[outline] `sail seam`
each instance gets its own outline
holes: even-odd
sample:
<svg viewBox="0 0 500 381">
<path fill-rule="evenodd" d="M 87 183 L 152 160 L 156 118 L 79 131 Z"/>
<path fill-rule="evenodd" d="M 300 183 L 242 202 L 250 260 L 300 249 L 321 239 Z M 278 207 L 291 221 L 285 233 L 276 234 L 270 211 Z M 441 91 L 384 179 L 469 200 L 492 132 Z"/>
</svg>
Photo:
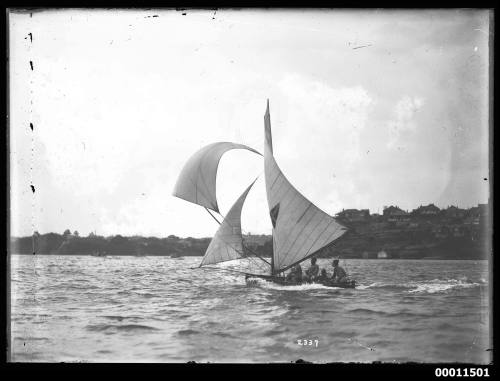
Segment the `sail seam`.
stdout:
<svg viewBox="0 0 500 381">
<path fill-rule="evenodd" d="M 333 220 L 329 222 L 325 228 L 317 237 L 314 241 L 313 243 L 306 252 L 306 257 L 311 250 L 314 246 L 323 233 L 327 230 L 334 221 Z M 321 247 L 317 249 L 318 251 Z"/>
<path fill-rule="evenodd" d="M 213 195 L 215 199 L 215 205 L 213 204 L 213 200 L 204 196 L 211 205 L 211 207 L 218 212 L 218 206 L 216 198 L 216 184 L 214 184 Z M 208 191 L 210 194 L 212 190 L 211 187 L 207 186 L 206 180 L 202 172 L 199 176 L 199 177 L 202 183 Z M 200 172 L 201 170 L 201 166 L 205 161 L 206 163 L 205 158 L 209 151 L 208 149 L 202 156 L 202 158 L 198 167 L 198 171 Z M 219 161 L 221 157 L 221 156 L 220 152 L 217 152 L 218 159 L 216 162 L 215 168 L 213 168 L 217 171 Z"/>
<path fill-rule="evenodd" d="M 291 190 L 294 188 L 289 186 L 287 190 L 285 192 L 281 197 L 279 197 L 281 200 L 286 198 L 286 197 Z M 282 185 L 287 183 L 286 177 L 285 179 L 283 175 L 280 175 L 283 177 L 284 181 L 280 187 L 279 189 L 281 189 Z M 290 202 L 289 200 L 288 203 L 282 205 L 283 210 L 285 210 L 285 206 L 287 206 L 291 203 Z M 297 195 L 292 196 L 295 198 L 296 196 Z M 277 191 L 276 194 L 278 193 Z M 285 201 L 286 203 L 286 200 Z"/>
<path fill-rule="evenodd" d="M 203 191 L 199 188 L 198 187 L 198 182 L 194 180 L 190 177 L 189 179 L 191 182 L 195 187 L 195 204 L 200 205 L 199 202 L 198 197 L 198 193 L 199 193 L 206 199 L 204 200 L 209 200 L 209 199 Z M 180 197 L 188 201 L 193 202 L 191 201 L 186 199 L 186 198 Z M 211 209 L 211 206 L 207 206 L 210 207 Z M 201 205 L 204 206 L 206 205 Z M 178 195 L 177 197 L 179 197 Z"/>
<path fill-rule="evenodd" d="M 312 205 L 312 203 L 309 203 L 309 204 L 300 217 L 297 219 L 296 224 L 298 224 L 310 208 Z"/>
<path fill-rule="evenodd" d="M 307 248 L 306 255 L 310 252 L 311 248 L 314 247 L 314 246 L 323 233 L 327 230 L 334 221 L 332 219 L 329 221 L 328 221 L 323 218 L 321 218 L 320 221 L 321 223 L 327 221 L 327 223 L 324 229 L 317 235 L 315 240 L 310 244 L 308 250 Z M 320 224 L 319 224 L 315 227 L 315 231 L 317 231 L 317 229 Z M 301 251 L 304 251 L 304 248 L 302 244 Z"/>
<path fill-rule="evenodd" d="M 325 241 L 326 243 L 323 244 L 319 250 L 324 248 L 328 246 L 330 243 L 334 241 L 334 239 L 332 239 L 332 235 L 333 237 L 340 229 L 340 227 L 337 227 L 327 238 Z M 340 237 L 343 233 L 339 236 Z M 309 249 L 308 253 L 310 251 Z"/>
<path fill-rule="evenodd" d="M 284 179 L 281 174 L 277 174 L 279 175 L 277 177 L 282 179 L 277 187 L 274 191 L 274 195 L 278 198 L 277 196 L 279 193 L 281 189 L 285 183 Z M 282 196 L 281 198 L 283 198 Z"/>
<path fill-rule="evenodd" d="M 300 236 L 303 231 L 307 228 L 307 226 L 311 221 L 314 217 L 315 215 L 314 210 L 310 217 L 306 224 L 305 224 L 296 236 L 293 242 L 289 246 L 286 251 L 289 251 L 293 246 L 297 240 Z M 301 217 L 302 218 L 309 209 L 312 204 L 310 203 Z M 284 244 L 283 248 L 284 252 L 285 246 L 285 245 Z M 299 226 L 298 223 L 294 226 Z M 286 241 L 285 244 L 287 243 Z"/>
<path fill-rule="evenodd" d="M 274 185 L 280 176 L 280 173 L 278 173 L 272 183 L 270 187 L 271 188 L 275 187 L 274 186 Z"/>
<path fill-rule="evenodd" d="M 294 235 L 295 234 L 293 234 L 295 230 L 300 225 L 294 224 L 293 226 L 288 233 L 285 240 L 281 246 L 280 244 L 280 252 L 287 252 L 287 250 L 284 250 L 291 238 L 292 239 Z M 298 194 L 294 194 L 293 198 L 288 202 L 287 206 L 293 207 L 292 206 L 296 203 L 297 199 L 300 205 L 301 199 L 296 195 Z M 283 217 L 287 220 L 291 220 L 293 211 L 288 213 L 285 210 Z M 300 237 L 300 233 L 296 235 L 295 236 L 295 240 Z"/>
<path fill-rule="evenodd" d="M 311 236 L 315 232 L 317 228 L 323 221 L 325 220 L 320 218 L 314 227 L 311 231 L 307 236 L 307 237 L 304 241 L 301 246 L 297 248 L 297 250 L 295 254 L 292 258 L 295 260 L 295 259 L 297 256 L 297 254 L 301 252 L 303 247 L 307 242 Z M 318 211 L 315 211 L 315 216 L 317 212 Z M 303 231 L 305 228 L 304 226 L 304 228 Z M 292 260 L 291 262 L 293 262 Z"/>
<path fill-rule="evenodd" d="M 198 182 L 190 177 L 189 176 L 189 180 L 195 185 L 195 200 L 198 205 L 199 201 L 198 195 L 200 194 L 204 197 L 204 202 L 208 201 L 211 204 L 210 200 L 210 197 L 207 197 L 207 196 L 204 189 L 198 187 Z M 197 168 L 197 178 L 201 179 L 206 188 L 208 188 L 205 183 L 203 177 L 201 173 L 201 167 L 200 163 L 198 163 Z M 202 158 L 203 161 L 206 155 L 209 151 L 208 149 L 203 153 Z M 213 208 L 213 206 L 211 205 L 209 207 Z"/>
</svg>

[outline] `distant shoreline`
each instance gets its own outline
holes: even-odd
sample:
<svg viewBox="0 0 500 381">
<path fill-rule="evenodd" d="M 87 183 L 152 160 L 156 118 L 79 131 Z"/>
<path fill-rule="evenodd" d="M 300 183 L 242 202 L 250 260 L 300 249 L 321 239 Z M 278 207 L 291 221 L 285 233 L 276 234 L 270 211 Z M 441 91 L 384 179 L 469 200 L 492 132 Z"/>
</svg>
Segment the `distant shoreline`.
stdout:
<svg viewBox="0 0 500 381">
<path fill-rule="evenodd" d="M 485 216 L 468 217 L 464 219 L 443 215 L 396 219 L 380 216 L 358 221 L 339 220 L 348 227 L 348 231 L 338 240 L 314 253 L 317 258 L 339 257 L 343 259 L 357 258 L 368 259 L 401 259 L 472 260 L 492 258 L 492 229 Z M 11 237 L 8 252 L 24 255 L 68 255 L 111 256 L 145 256 L 200 257 L 204 255 L 212 238 L 181 238 L 173 235 L 163 238 L 135 236 L 128 237 L 119 235 L 104 237 L 92 233 L 82 238 L 77 231 L 72 232 L 68 229 L 62 234 L 54 233 L 40 234 L 36 232 L 30 237 Z M 244 244 L 253 253 L 263 257 L 270 258 L 273 252 L 273 241 L 271 235 L 257 235 L 245 234 L 243 238 Z"/>
<path fill-rule="evenodd" d="M 360 258 L 356 257 L 348 258 L 342 258 L 341 256 L 340 260 L 359 260 L 382 261 L 390 261 L 399 260 L 404 261 L 423 260 L 458 261 L 456 260 L 465 261 L 488 261 L 488 258 L 434 258 L 430 257 L 414 258 Z M 163 255 L 143 255 L 139 256 L 128 254 L 117 254 L 101 256 L 96 256 L 92 254 L 54 254 L 40 253 L 32 254 L 14 253 L 10 253 L 10 255 L 25 256 L 90 256 L 99 258 L 122 257 L 165 257 L 173 259 L 176 259 L 167 254 Z M 202 259 L 203 255 L 188 255 L 184 256 L 179 257 L 193 257 Z M 317 257 L 320 259 L 331 259 L 328 257 Z"/>
</svg>

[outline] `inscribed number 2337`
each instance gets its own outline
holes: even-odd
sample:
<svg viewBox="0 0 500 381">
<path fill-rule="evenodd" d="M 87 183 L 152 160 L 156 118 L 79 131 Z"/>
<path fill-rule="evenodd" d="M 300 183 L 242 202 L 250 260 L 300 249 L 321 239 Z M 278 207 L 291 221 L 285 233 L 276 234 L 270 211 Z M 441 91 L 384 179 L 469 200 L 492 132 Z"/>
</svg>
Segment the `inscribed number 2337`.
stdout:
<svg viewBox="0 0 500 381">
<path fill-rule="evenodd" d="M 319 342 L 320 341 L 316 339 L 314 340 L 302 339 L 298 339 L 297 342 L 298 345 L 307 346 L 313 346 L 318 347 Z"/>
</svg>

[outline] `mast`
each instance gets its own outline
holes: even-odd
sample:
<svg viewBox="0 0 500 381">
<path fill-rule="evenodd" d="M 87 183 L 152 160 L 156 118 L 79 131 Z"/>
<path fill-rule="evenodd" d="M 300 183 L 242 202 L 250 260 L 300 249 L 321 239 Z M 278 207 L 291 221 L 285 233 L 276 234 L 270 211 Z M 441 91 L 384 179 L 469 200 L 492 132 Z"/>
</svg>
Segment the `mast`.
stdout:
<svg viewBox="0 0 500 381">
<path fill-rule="evenodd" d="M 273 154 L 272 137 L 270 120 L 269 99 L 267 99 L 266 111 L 264 116 L 265 134 L 264 152 L 264 156 Z M 275 248 L 274 231 L 275 221 L 272 211 L 270 213 L 271 221 L 273 225 L 272 244 L 271 263 L 271 267 L 270 272 L 271 276 L 275 275 L 274 254 Z M 266 186 L 267 184 L 267 175 L 266 177 Z"/>
<path fill-rule="evenodd" d="M 274 269 L 275 268 L 274 263 L 274 234 L 272 237 L 273 245 L 272 244 L 273 249 L 273 252 L 271 254 L 271 267 L 270 271 L 272 276 L 275 274 Z"/>
</svg>

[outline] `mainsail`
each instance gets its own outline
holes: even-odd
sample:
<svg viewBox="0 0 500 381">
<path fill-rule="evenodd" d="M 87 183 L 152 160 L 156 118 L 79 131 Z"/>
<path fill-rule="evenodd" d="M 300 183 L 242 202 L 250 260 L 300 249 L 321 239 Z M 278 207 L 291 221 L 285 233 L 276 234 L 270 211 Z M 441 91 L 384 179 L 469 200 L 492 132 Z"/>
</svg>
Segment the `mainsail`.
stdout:
<svg viewBox="0 0 500 381">
<path fill-rule="evenodd" d="M 254 180 L 237 200 L 231 208 L 223 221 L 209 245 L 203 258 L 200 266 L 238 259 L 245 256 L 243 245 L 243 239 L 241 229 L 241 214 L 242 208 L 248 193 L 256 180 Z"/>
<path fill-rule="evenodd" d="M 258 151 L 245 145 L 229 142 L 217 142 L 204 147 L 199 150 L 190 158 L 181 171 L 173 192 L 174 196 L 210 209 L 218 213 L 219 211 L 216 195 L 216 177 L 219 162 L 223 154 L 229 150 L 236 149 L 246 149 L 261 155 Z"/>
<path fill-rule="evenodd" d="M 276 162 L 273 153 L 269 105 L 269 100 L 264 118 L 265 130 L 264 158 L 266 189 L 271 220 L 273 227 L 273 264 L 272 272 L 277 273 L 281 272 L 304 260 L 318 251 L 341 237 L 348 229 L 314 205 L 292 186 L 283 174 Z"/>
</svg>

